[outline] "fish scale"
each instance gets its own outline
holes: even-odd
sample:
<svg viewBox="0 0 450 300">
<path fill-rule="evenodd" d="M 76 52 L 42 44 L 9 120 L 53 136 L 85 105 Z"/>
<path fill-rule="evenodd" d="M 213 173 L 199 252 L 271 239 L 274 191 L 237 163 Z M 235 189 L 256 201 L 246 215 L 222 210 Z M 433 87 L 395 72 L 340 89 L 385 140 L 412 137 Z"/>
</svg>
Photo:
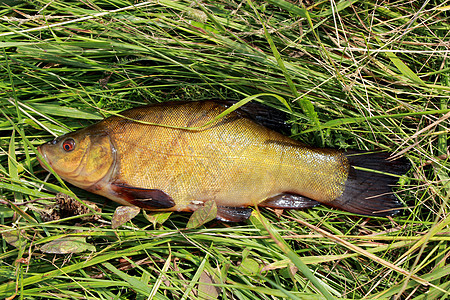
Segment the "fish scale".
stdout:
<svg viewBox="0 0 450 300">
<path fill-rule="evenodd" d="M 316 206 L 318 202 L 354 212 L 369 215 L 388 215 L 375 211 L 367 211 L 366 207 L 373 209 L 392 209 L 400 205 L 394 197 L 378 197 L 377 193 L 390 192 L 389 184 L 395 183 L 391 176 L 357 172 L 353 167 L 353 162 L 364 165 L 366 160 L 375 165 L 386 165 L 386 156 L 368 155 L 364 157 L 352 157 L 341 151 L 330 149 L 311 148 L 264 126 L 251 115 L 251 110 L 237 110 L 203 127 L 230 106 L 219 101 L 200 101 L 196 102 L 173 102 L 140 107 L 122 112 L 120 116 L 113 116 L 79 131 L 67 134 L 39 147 L 41 154 L 60 176 L 73 184 L 109 198 L 123 204 L 140 206 L 147 209 L 159 209 L 179 211 L 193 211 L 209 200 L 214 200 L 219 208 L 218 217 L 224 220 L 239 220 L 249 214 L 241 210 L 248 206 L 257 205 L 281 208 L 300 208 Z M 72 174 L 63 170 L 74 170 L 74 163 L 83 166 L 81 174 Z M 74 144 L 75 149 L 68 152 L 64 150 L 64 143 Z M 404 168 L 399 167 L 397 173 L 404 172 Z M 198 130 L 188 130 L 187 127 L 196 127 Z M 366 200 L 376 195 L 375 200 Z"/>
</svg>

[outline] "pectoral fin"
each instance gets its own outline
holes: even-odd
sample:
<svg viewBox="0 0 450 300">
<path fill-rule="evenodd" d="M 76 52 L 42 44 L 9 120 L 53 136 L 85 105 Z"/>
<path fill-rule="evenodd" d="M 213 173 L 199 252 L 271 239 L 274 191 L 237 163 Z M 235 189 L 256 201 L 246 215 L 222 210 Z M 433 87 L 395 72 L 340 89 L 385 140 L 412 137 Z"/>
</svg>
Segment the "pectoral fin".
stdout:
<svg viewBox="0 0 450 300">
<path fill-rule="evenodd" d="M 119 197 L 125 200 L 131 204 L 141 208 L 148 209 L 159 209 L 170 208 L 175 206 L 175 202 L 169 195 L 162 191 L 158 189 L 148 189 L 136 187 L 129 186 L 125 184 L 117 183 L 111 184 L 112 189 L 116 192 Z"/>
<path fill-rule="evenodd" d="M 287 193 L 283 193 L 270 198 L 257 205 L 263 207 L 268 207 L 278 209 L 300 209 L 311 208 L 321 204 L 316 201 L 306 197 L 300 195 Z"/>
<path fill-rule="evenodd" d="M 252 208 L 240 207 L 218 206 L 217 207 L 217 214 L 216 219 L 221 220 L 219 221 L 234 222 L 240 222 L 245 220 L 249 218 L 252 212 Z"/>
</svg>

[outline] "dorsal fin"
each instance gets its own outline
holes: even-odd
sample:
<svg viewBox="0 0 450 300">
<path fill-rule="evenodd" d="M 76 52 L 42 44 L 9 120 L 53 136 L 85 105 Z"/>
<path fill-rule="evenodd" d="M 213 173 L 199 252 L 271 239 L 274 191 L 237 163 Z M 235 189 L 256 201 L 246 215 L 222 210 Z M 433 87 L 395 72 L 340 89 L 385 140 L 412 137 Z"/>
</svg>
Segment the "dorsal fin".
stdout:
<svg viewBox="0 0 450 300">
<path fill-rule="evenodd" d="M 283 134 L 290 135 L 291 131 L 291 125 L 287 123 L 288 119 L 288 114 L 278 109 L 253 101 L 247 103 L 239 108 L 235 112 L 240 116 L 249 119 L 257 123 L 270 129 Z M 232 100 L 220 100 L 214 99 L 212 100 L 188 101 L 171 101 L 151 104 L 148 106 L 172 106 L 181 105 L 194 102 L 212 102 L 216 104 L 227 108 L 239 102 L 238 101 Z M 140 113 L 136 114 L 136 110 L 133 108 L 122 112 L 121 115 L 133 118 L 134 119 L 139 119 L 143 116 Z"/>
<path fill-rule="evenodd" d="M 291 125 L 287 124 L 288 118 L 288 114 L 282 111 L 257 102 L 249 102 L 239 108 L 236 112 L 240 114 L 244 117 L 248 118 L 255 122 L 272 130 L 285 134 L 290 134 L 291 129 Z M 222 105 L 229 107 L 238 102 L 233 100 L 212 100 L 215 102 Z"/>
</svg>

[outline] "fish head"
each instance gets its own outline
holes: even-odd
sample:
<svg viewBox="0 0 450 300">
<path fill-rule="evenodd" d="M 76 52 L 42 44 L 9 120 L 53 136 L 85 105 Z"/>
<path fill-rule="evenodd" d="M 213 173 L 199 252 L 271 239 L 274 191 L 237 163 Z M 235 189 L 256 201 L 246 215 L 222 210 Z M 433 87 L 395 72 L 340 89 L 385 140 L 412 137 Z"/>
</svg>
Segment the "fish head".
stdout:
<svg viewBox="0 0 450 300">
<path fill-rule="evenodd" d="M 108 175 L 113 168 L 115 160 L 115 151 L 110 138 L 106 132 L 100 132 L 92 133 L 89 128 L 84 129 L 58 137 L 52 141 L 42 144 L 37 148 L 42 157 L 53 170 L 63 179 L 78 187 L 85 189 L 91 189 L 106 176 Z M 46 164 L 38 157 L 40 163 L 44 169 L 48 170 Z"/>
</svg>

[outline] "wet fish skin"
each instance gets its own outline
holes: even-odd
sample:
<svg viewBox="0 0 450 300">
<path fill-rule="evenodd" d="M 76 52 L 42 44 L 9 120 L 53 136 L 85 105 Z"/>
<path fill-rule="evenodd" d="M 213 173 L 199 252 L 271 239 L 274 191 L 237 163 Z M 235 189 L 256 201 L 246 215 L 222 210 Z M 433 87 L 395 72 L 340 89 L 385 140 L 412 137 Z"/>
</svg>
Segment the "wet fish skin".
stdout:
<svg viewBox="0 0 450 300">
<path fill-rule="evenodd" d="M 189 130 L 152 125 L 148 123 L 169 125 L 175 127 L 196 127 L 204 125 L 226 109 L 228 105 L 215 101 L 173 102 L 140 107 L 125 111 L 119 116 L 112 116 L 98 123 L 72 133 L 67 134 L 39 147 L 39 151 L 60 177 L 79 187 L 106 197 L 124 205 L 135 205 L 149 209 L 158 209 L 178 211 L 194 211 L 208 200 L 214 200 L 219 207 L 243 208 L 254 205 L 286 207 L 288 201 L 293 208 L 310 207 L 320 203 L 346 209 L 337 199 L 349 206 L 345 194 L 347 179 L 353 173 L 349 158 L 344 152 L 332 149 L 319 149 L 305 146 L 294 140 L 259 124 L 245 112 L 238 110 L 199 130 Z M 399 207 L 399 203 L 390 197 L 375 203 L 374 208 L 379 209 Z M 64 144 L 73 140 L 75 147 L 69 151 L 64 150 Z M 364 214 L 371 214 L 358 206 L 349 211 Z M 362 189 L 360 196 L 368 197 Z M 374 211 L 372 215 L 385 215 L 390 213 L 378 214 Z M 383 186 L 382 190 L 389 189 Z"/>
<path fill-rule="evenodd" d="M 116 154 L 109 137 L 105 132 L 97 132 L 91 133 L 88 126 L 87 128 L 61 136 L 49 142 L 43 144 L 38 147 L 38 150 L 46 161 L 57 173 L 63 179 L 83 189 L 90 189 L 100 180 L 107 177 L 115 164 Z M 68 152 L 63 149 L 63 143 L 70 139 L 76 141 L 76 146 L 72 151 Z M 37 158 L 45 170 L 47 168 L 44 163 Z"/>
</svg>

